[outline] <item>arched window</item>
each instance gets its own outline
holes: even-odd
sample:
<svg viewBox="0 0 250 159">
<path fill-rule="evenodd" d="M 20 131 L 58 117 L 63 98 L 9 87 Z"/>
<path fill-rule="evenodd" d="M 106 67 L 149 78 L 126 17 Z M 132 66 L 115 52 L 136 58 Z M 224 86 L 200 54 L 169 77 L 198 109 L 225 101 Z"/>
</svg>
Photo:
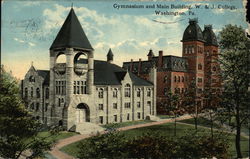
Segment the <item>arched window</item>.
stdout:
<svg viewBox="0 0 250 159">
<path fill-rule="evenodd" d="M 150 97 L 151 95 L 151 89 L 148 88 L 147 91 L 147 96 Z"/>
<path fill-rule="evenodd" d="M 58 98 L 58 105 L 60 108 L 61 104 L 61 100 L 62 99 Z"/>
<path fill-rule="evenodd" d="M 33 97 L 33 87 L 31 87 L 31 97 Z"/>
<path fill-rule="evenodd" d="M 167 76 L 165 76 L 164 79 L 164 83 L 167 83 Z"/>
<path fill-rule="evenodd" d="M 191 46 L 191 52 L 194 53 L 194 46 Z"/>
<path fill-rule="evenodd" d="M 29 78 L 29 82 L 35 82 L 35 80 L 34 76 L 30 76 Z"/>
<path fill-rule="evenodd" d="M 36 90 L 36 94 L 37 98 L 40 98 L 40 89 L 38 87 Z"/>
<path fill-rule="evenodd" d="M 180 76 L 178 76 L 178 82 L 180 82 Z"/>
<path fill-rule="evenodd" d="M 141 95 L 141 91 L 139 87 L 137 90 L 137 97 L 140 97 Z"/>
<path fill-rule="evenodd" d="M 49 97 L 49 88 L 46 88 L 45 93 L 45 98 L 48 99 Z"/>
<path fill-rule="evenodd" d="M 126 84 L 125 87 L 125 97 L 130 97 L 131 88 L 129 84 Z"/>
<path fill-rule="evenodd" d="M 113 97 L 117 98 L 118 92 L 117 88 L 116 87 L 113 91 Z"/>
<path fill-rule="evenodd" d="M 177 82 L 177 78 L 178 77 L 174 76 L 174 82 Z"/>
<path fill-rule="evenodd" d="M 24 95 L 25 98 L 29 97 L 28 96 L 28 88 L 25 88 Z"/>
<path fill-rule="evenodd" d="M 198 70 L 202 70 L 202 64 L 198 64 Z"/>
<path fill-rule="evenodd" d="M 214 73 L 216 71 L 216 67 L 214 65 L 213 69 Z"/>
<path fill-rule="evenodd" d="M 182 76 L 182 82 L 184 82 L 184 76 Z"/>
<path fill-rule="evenodd" d="M 98 96 L 99 98 L 103 98 L 104 89 L 103 91 L 102 87 L 100 90 L 99 88 Z"/>
</svg>

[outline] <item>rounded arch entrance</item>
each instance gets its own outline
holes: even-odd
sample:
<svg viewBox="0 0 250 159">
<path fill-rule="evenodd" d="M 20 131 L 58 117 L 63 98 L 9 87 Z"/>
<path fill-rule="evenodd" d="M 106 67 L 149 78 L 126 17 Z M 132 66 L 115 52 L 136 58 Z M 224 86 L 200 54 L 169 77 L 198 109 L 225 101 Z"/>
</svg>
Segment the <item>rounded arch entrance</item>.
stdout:
<svg viewBox="0 0 250 159">
<path fill-rule="evenodd" d="M 90 111 L 88 105 L 84 103 L 81 103 L 77 105 L 76 110 L 76 121 L 77 123 L 86 122 L 90 122 Z"/>
</svg>

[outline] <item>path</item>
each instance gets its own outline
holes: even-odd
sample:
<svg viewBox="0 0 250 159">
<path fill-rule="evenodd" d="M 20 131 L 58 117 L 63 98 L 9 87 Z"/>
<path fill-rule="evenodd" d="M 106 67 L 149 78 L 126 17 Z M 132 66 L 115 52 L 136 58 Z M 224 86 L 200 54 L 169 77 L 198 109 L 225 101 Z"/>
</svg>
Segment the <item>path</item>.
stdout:
<svg viewBox="0 0 250 159">
<path fill-rule="evenodd" d="M 92 136 L 94 136 L 94 134 L 90 135 L 76 135 L 65 139 L 59 140 L 55 146 L 53 147 L 52 151 L 48 152 L 54 157 L 58 159 L 74 159 L 74 157 L 67 154 L 59 150 L 61 148 L 72 143 L 88 138 Z M 174 119 L 161 119 L 163 120 L 159 121 L 143 124 L 133 125 L 124 127 L 117 129 L 120 131 L 124 131 L 137 128 L 146 127 L 150 126 L 163 124 L 166 123 L 174 122 Z M 186 115 L 176 118 L 177 121 L 182 120 L 193 118 L 189 115 Z M 101 134 L 104 134 L 106 132 L 101 132 Z"/>
</svg>

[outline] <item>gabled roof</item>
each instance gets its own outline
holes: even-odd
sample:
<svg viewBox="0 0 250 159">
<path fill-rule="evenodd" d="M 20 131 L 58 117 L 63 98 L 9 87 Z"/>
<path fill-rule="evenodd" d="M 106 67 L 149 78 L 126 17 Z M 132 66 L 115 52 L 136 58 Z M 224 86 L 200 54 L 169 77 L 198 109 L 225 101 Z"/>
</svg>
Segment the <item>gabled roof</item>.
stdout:
<svg viewBox="0 0 250 159">
<path fill-rule="evenodd" d="M 50 80 L 50 72 L 47 70 L 37 70 L 38 75 L 44 78 L 44 84 L 48 85 Z"/>
<path fill-rule="evenodd" d="M 109 63 L 105 61 L 94 60 L 94 84 L 97 85 L 121 85 L 121 82 L 124 78 L 127 73 L 129 73 L 131 79 L 133 84 L 135 85 L 142 86 L 150 86 L 154 85 L 152 83 L 141 78 L 137 76 L 130 72 L 128 72 L 120 67 L 114 64 Z"/>
<path fill-rule="evenodd" d="M 86 49 L 93 50 L 93 49 L 87 37 L 84 32 L 78 19 L 72 7 L 64 23 L 56 37 L 50 48 L 50 50 L 57 48 L 68 47 L 75 47 L 82 48 Z"/>
</svg>

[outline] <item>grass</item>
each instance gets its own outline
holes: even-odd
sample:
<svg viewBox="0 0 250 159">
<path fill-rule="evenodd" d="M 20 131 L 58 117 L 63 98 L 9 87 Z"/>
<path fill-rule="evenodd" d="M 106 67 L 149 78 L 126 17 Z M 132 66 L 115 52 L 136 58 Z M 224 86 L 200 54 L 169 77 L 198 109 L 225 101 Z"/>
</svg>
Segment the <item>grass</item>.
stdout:
<svg viewBox="0 0 250 159">
<path fill-rule="evenodd" d="M 133 121 L 118 123 L 112 123 L 110 124 L 102 125 L 102 127 L 107 128 L 121 128 L 122 127 L 135 125 L 148 123 L 153 122 L 155 121 L 147 120 L 140 120 L 138 121 Z"/>
<path fill-rule="evenodd" d="M 169 137 L 174 135 L 174 123 L 168 123 L 166 124 L 158 125 L 147 127 L 139 128 L 120 132 L 122 133 L 129 139 L 139 136 L 145 133 L 150 133 L 157 132 L 162 135 Z M 79 146 L 80 141 L 66 146 L 61 149 L 64 152 L 75 157 L 77 157 Z M 191 125 L 186 125 L 179 123 L 177 123 L 177 136 L 181 136 L 183 135 L 192 129 L 193 131 L 194 127 L 195 126 Z M 241 148 L 242 148 L 243 156 L 247 156 L 248 147 L 249 147 L 247 138 L 242 137 Z M 229 146 L 230 144 L 229 152 L 232 154 L 236 154 L 234 143 L 234 136 L 233 134 L 229 134 L 229 142 L 230 140 Z M 199 128 L 197 129 L 205 131 L 202 133 L 209 133 L 210 131 L 209 129 L 203 128 Z"/>
<path fill-rule="evenodd" d="M 205 118 L 201 117 L 197 118 L 198 125 L 208 127 L 210 128 L 210 124 L 211 124 L 209 120 Z M 192 119 L 187 119 L 179 121 L 180 122 L 190 124 L 195 124 L 195 122 L 194 118 L 190 118 Z M 213 127 L 219 129 L 223 127 L 221 126 L 218 124 L 217 125 L 214 121 L 213 126 Z"/>
<path fill-rule="evenodd" d="M 159 117 L 161 119 L 167 119 L 175 117 L 172 115 L 157 115 L 157 117 Z"/>
<path fill-rule="evenodd" d="M 45 137 L 47 141 L 53 140 L 57 141 L 61 139 L 67 138 L 75 135 L 79 133 L 73 132 L 61 131 L 56 135 L 54 135 L 50 136 L 50 133 L 47 131 L 42 131 L 44 132 L 39 132 L 38 135 L 38 137 Z"/>
</svg>

